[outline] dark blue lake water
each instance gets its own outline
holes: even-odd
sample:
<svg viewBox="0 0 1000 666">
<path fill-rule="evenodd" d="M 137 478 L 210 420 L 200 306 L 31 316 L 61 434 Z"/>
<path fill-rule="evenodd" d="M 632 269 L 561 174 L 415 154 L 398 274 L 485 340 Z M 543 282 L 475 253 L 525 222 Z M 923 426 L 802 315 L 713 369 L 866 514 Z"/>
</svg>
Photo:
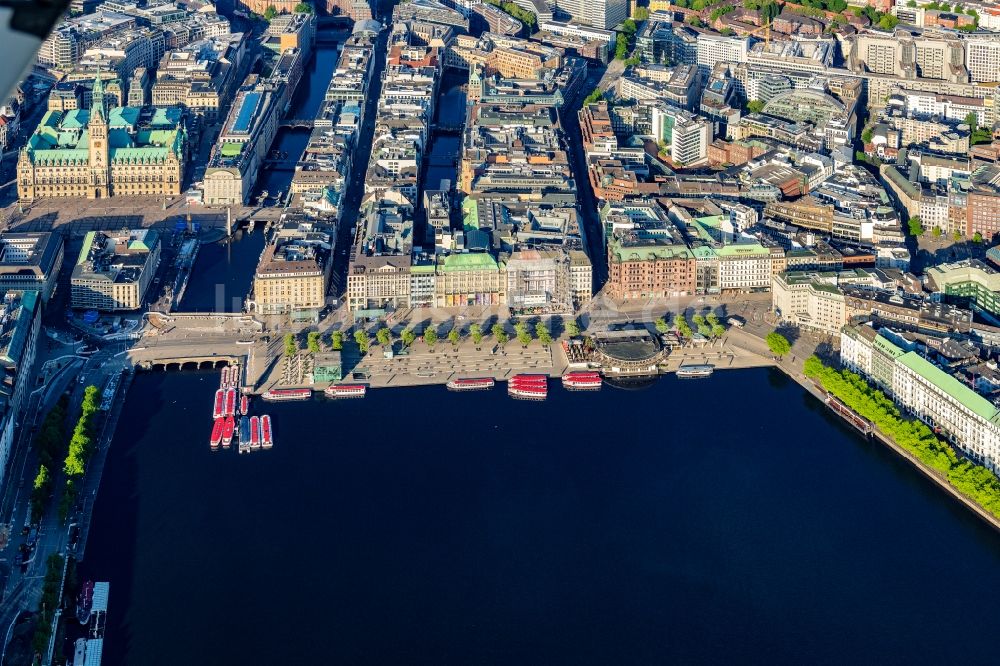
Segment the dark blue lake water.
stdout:
<svg viewBox="0 0 1000 666">
<path fill-rule="evenodd" d="M 370 391 L 365 400 L 252 406 L 273 414 L 276 448 L 244 456 L 209 450 L 210 403 L 218 376 L 208 373 L 141 374 L 134 384 L 107 462 L 84 565 L 84 576 L 112 581 L 105 664 L 668 664 L 672 663 L 877 664 L 994 663 L 1000 622 L 989 601 L 1000 588 L 1000 538 L 889 452 L 856 436 L 796 385 L 773 371 L 722 371 L 707 380 L 664 379 L 646 390 L 569 393 L 554 385 L 546 403 L 515 402 L 502 391 L 454 395 L 441 387 Z"/>
</svg>

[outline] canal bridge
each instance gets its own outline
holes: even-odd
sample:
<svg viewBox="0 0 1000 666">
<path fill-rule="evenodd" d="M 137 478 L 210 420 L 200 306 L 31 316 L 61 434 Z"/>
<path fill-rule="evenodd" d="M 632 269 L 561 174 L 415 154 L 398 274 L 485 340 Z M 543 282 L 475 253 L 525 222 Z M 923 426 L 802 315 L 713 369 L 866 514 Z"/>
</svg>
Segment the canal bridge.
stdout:
<svg viewBox="0 0 1000 666">
<path fill-rule="evenodd" d="M 315 123 L 314 119 L 296 118 L 286 119 L 280 123 L 280 127 L 291 129 L 312 129 Z"/>
</svg>

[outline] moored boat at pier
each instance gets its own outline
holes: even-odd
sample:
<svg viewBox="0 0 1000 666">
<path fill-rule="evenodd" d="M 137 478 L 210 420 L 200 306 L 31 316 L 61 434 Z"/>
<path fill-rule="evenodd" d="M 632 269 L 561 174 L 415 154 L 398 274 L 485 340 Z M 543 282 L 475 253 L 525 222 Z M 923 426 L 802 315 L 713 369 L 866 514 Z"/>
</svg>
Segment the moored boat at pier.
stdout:
<svg viewBox="0 0 1000 666">
<path fill-rule="evenodd" d="M 260 448 L 260 427 L 259 418 L 253 415 L 250 419 L 250 449 L 256 449 Z"/>
<path fill-rule="evenodd" d="M 240 453 L 248 452 L 250 449 L 250 422 L 248 416 L 245 415 L 240 418 L 238 435 L 239 439 L 238 449 Z"/>
<path fill-rule="evenodd" d="M 342 398 L 353 397 L 360 398 L 365 396 L 367 387 L 365 385 L 357 384 L 352 385 L 344 384 L 342 385 L 330 385 L 325 391 L 325 396 L 336 398 Z"/>
<path fill-rule="evenodd" d="M 218 419 L 224 416 L 225 398 L 225 391 L 222 389 L 218 389 L 215 394 L 213 412 L 213 418 Z"/>
<path fill-rule="evenodd" d="M 593 371 L 573 371 L 563 375 L 562 380 L 563 387 L 569 390 L 597 390 L 601 388 L 603 382 L 600 373 Z"/>
<path fill-rule="evenodd" d="M 231 444 L 235 431 L 235 419 L 233 415 L 228 415 L 223 420 L 222 440 L 221 438 L 222 446 L 228 448 Z"/>
<path fill-rule="evenodd" d="M 269 415 L 263 415 L 260 417 L 261 437 L 261 443 L 263 448 L 268 449 L 273 446 L 271 423 L 271 419 Z"/>
<path fill-rule="evenodd" d="M 545 400 L 547 397 L 547 387 L 543 386 L 539 386 L 515 385 L 508 385 L 508 394 L 512 397 L 520 399 L 533 400 Z"/>
<path fill-rule="evenodd" d="M 310 398 L 312 394 L 312 389 L 302 388 L 304 389 L 271 389 L 265 392 L 262 396 L 265 400 L 274 401 L 281 401 L 304 400 Z"/>
<path fill-rule="evenodd" d="M 710 364 L 692 364 L 690 365 L 681 365 L 675 373 L 678 378 L 702 378 L 711 376 L 714 371 L 714 366 Z"/>
<path fill-rule="evenodd" d="M 449 380 L 446 385 L 449 390 L 458 391 L 487 390 L 491 389 L 495 386 L 495 382 L 493 378 L 466 378 Z"/>
<path fill-rule="evenodd" d="M 213 428 L 210 439 L 210 444 L 212 448 L 217 448 L 220 444 L 222 440 L 224 425 L 224 419 L 220 417 L 214 420 Z"/>
</svg>

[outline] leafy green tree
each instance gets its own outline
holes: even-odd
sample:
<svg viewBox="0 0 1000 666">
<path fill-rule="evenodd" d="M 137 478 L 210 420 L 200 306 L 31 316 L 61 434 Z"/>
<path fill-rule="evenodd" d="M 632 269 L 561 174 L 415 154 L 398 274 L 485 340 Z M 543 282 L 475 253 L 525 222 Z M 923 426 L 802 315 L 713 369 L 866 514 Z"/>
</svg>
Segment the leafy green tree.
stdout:
<svg viewBox="0 0 1000 666">
<path fill-rule="evenodd" d="M 424 341 L 429 347 L 433 348 L 438 339 L 437 332 L 433 326 L 428 326 L 425 330 L 423 336 Z"/>
<path fill-rule="evenodd" d="M 514 325 L 514 331 L 516 336 L 520 336 L 523 333 L 527 333 L 528 329 L 527 325 L 523 322 L 516 322 Z"/>
<path fill-rule="evenodd" d="M 919 237 L 923 235 L 925 231 L 920 217 L 915 215 L 909 218 L 908 225 L 909 233 L 915 237 Z"/>
<path fill-rule="evenodd" d="M 673 326 L 683 338 L 691 338 L 693 333 L 692 330 L 683 314 L 676 314 L 673 321 Z"/>
<path fill-rule="evenodd" d="M 307 333 L 307 348 L 310 353 L 315 354 L 319 353 L 321 351 L 320 344 L 320 333 L 315 331 Z"/>
<path fill-rule="evenodd" d="M 975 232 L 972 239 L 974 243 L 978 244 L 982 244 L 983 242 L 983 237 L 981 233 L 977 231 L 978 232 Z"/>
<path fill-rule="evenodd" d="M 757 100 L 751 100 L 747 102 L 747 109 L 748 113 L 761 113 L 764 108 L 764 102 Z"/>
<path fill-rule="evenodd" d="M 368 353 L 370 346 L 370 338 L 368 333 L 364 328 L 360 328 L 355 331 L 354 336 L 355 343 L 356 343 L 362 353 Z"/>
<path fill-rule="evenodd" d="M 648 7 L 636 7 L 633 13 L 633 18 L 637 21 L 644 21 L 649 19 L 650 13 Z"/>
<path fill-rule="evenodd" d="M 502 345 L 505 344 L 508 339 L 506 332 L 502 324 L 498 322 L 491 327 L 491 332 L 492 336 L 496 339 L 498 344 Z M 500 340 L 503 338 L 503 341 Z"/>
<path fill-rule="evenodd" d="M 343 333 L 340 331 L 335 331 L 331 333 L 331 349 L 338 351 L 342 350 L 343 346 Z"/>
<path fill-rule="evenodd" d="M 705 23 L 699 16 L 695 15 L 691 15 L 688 19 L 688 23 L 694 27 L 703 28 L 705 27 Z M 699 0 L 695 0 L 693 4 L 697 4 Z"/>
<path fill-rule="evenodd" d="M 309 14 L 313 14 L 313 9 L 312 5 L 304 2 L 299 2 L 294 8 L 294 13 Z"/>
<path fill-rule="evenodd" d="M 655 321 L 655 327 L 658 333 L 663 334 L 671 330 L 666 320 L 662 316 Z"/>
<path fill-rule="evenodd" d="M 266 8 L 264 15 L 265 20 L 270 21 L 276 17 L 278 13 L 277 8 L 273 5 L 271 5 Z"/>
<path fill-rule="evenodd" d="M 572 337 L 576 337 L 580 335 L 581 331 L 580 327 L 575 318 L 573 318 L 566 322 L 566 332 L 568 336 Z"/>
<path fill-rule="evenodd" d="M 629 56 L 629 42 L 625 34 L 619 33 L 616 42 L 615 58 L 623 61 Z"/>
<path fill-rule="evenodd" d="M 448 334 L 448 339 L 454 347 L 457 347 L 460 341 L 461 336 L 457 328 L 452 328 Z"/>
<path fill-rule="evenodd" d="M 791 345 L 788 339 L 778 332 L 770 332 L 765 339 L 766 343 L 770 351 L 776 356 L 780 358 L 789 353 L 791 349 Z"/>
<path fill-rule="evenodd" d="M 43 464 L 39 469 L 33 484 L 33 489 L 38 490 L 44 488 L 50 482 L 50 478 L 48 470 Z"/>
<path fill-rule="evenodd" d="M 953 241 L 958 242 L 962 240 L 963 236 L 961 232 L 957 230 L 953 232 L 952 237 Z"/>
<path fill-rule="evenodd" d="M 527 330 L 519 332 L 516 336 L 518 341 L 523 347 L 527 347 L 533 339 L 530 333 Z"/>
<path fill-rule="evenodd" d="M 711 326 L 711 333 L 712 337 L 719 338 L 723 337 L 726 331 L 725 327 L 717 323 Z"/>
<path fill-rule="evenodd" d="M 393 337 L 391 332 L 388 327 L 383 326 L 376 331 L 376 338 L 380 346 L 385 347 L 391 346 Z"/>
<path fill-rule="evenodd" d="M 478 349 L 480 346 L 483 338 L 483 334 L 482 327 L 477 323 L 475 323 L 470 326 L 469 332 L 474 344 Z"/>
<path fill-rule="evenodd" d="M 696 314 L 692 316 L 692 322 L 700 329 L 705 323 L 705 317 L 700 314 Z"/>
<path fill-rule="evenodd" d="M 544 322 L 539 321 L 536 325 L 536 336 L 542 345 L 547 346 L 552 345 L 553 339 L 548 328 Z"/>
<path fill-rule="evenodd" d="M 633 35 L 637 30 L 637 24 L 633 19 L 629 18 L 622 23 L 621 32 L 622 32 L 628 35 Z"/>
<path fill-rule="evenodd" d="M 604 100 L 604 93 L 598 88 L 596 88 L 584 99 L 583 104 L 586 105 L 598 102 Z"/>
<path fill-rule="evenodd" d="M 878 25 L 881 29 L 889 31 L 894 29 L 898 25 L 899 21 L 897 17 L 890 14 L 882 14 L 879 19 Z"/>
<path fill-rule="evenodd" d="M 415 341 L 416 335 L 412 329 L 407 328 L 402 331 L 401 335 L 401 339 L 405 347 L 411 347 Z"/>
<path fill-rule="evenodd" d="M 284 334 L 284 339 L 285 355 L 290 357 L 296 354 L 298 350 L 298 346 L 296 342 L 294 334 L 290 333 Z"/>
<path fill-rule="evenodd" d="M 974 112 L 969 112 L 964 119 L 964 123 L 969 126 L 970 132 L 974 133 L 978 127 L 978 115 Z"/>
<path fill-rule="evenodd" d="M 935 226 L 932 231 L 932 235 L 936 238 L 940 238 L 942 236 L 943 232 L 941 228 L 937 226 Z"/>
<path fill-rule="evenodd" d="M 863 131 L 861 137 L 863 143 L 867 145 L 872 143 L 873 135 L 873 129 L 870 127 L 866 127 Z"/>
</svg>

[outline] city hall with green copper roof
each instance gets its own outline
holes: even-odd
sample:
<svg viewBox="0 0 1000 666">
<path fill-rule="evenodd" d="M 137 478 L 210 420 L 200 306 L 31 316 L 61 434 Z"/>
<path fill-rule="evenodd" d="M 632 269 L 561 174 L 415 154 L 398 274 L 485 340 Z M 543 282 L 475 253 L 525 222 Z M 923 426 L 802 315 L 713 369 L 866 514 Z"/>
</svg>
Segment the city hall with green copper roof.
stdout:
<svg viewBox="0 0 1000 666">
<path fill-rule="evenodd" d="M 180 108 L 156 109 L 149 107 L 108 107 L 101 78 L 94 83 L 91 108 L 47 112 L 20 152 L 17 168 L 18 195 L 23 200 L 53 197 L 74 197 L 92 199 L 127 196 L 168 196 L 180 194 L 188 150 L 187 137 Z"/>
</svg>

